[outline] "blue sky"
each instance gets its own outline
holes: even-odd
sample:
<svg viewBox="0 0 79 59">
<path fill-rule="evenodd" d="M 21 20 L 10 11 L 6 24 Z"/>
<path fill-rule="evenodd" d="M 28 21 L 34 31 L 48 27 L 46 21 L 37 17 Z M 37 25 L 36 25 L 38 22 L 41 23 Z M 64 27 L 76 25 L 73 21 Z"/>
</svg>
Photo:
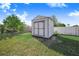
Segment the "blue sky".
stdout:
<svg viewBox="0 0 79 59">
<path fill-rule="evenodd" d="M 72 25 L 79 24 L 79 9 L 78 5 L 79 7 L 79 3 L 0 3 L 0 23 L 2 23 L 3 19 L 5 19 L 7 15 L 16 14 L 21 20 L 22 21 L 29 25 L 31 25 L 31 20 L 38 15 L 49 16 L 56 15 L 58 20 L 58 21 L 63 23 Z"/>
</svg>

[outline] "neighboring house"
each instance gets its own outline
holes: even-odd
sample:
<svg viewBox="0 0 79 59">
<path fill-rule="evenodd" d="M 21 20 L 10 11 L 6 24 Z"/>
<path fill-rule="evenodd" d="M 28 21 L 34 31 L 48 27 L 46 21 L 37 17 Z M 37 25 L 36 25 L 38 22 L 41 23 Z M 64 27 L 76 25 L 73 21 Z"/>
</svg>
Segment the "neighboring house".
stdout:
<svg viewBox="0 0 79 59">
<path fill-rule="evenodd" d="M 50 17 L 42 16 L 39 16 L 35 17 L 32 21 L 32 35 L 35 36 L 46 38 L 50 38 L 54 33 L 54 30 L 53 21 Z"/>
</svg>

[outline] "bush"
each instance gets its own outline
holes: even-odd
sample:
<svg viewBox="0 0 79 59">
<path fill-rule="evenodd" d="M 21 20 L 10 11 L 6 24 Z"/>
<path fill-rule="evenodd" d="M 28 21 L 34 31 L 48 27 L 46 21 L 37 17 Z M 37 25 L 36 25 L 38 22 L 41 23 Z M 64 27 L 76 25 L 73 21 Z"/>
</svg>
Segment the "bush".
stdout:
<svg viewBox="0 0 79 59">
<path fill-rule="evenodd" d="M 60 34 L 56 31 L 55 30 L 54 36 L 58 36 Z"/>
</svg>

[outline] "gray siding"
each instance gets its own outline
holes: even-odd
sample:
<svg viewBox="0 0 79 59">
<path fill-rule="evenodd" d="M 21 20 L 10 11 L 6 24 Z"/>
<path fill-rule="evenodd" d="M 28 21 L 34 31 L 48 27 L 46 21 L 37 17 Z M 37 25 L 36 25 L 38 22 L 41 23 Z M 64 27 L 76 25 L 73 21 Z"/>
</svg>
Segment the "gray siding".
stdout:
<svg viewBox="0 0 79 59">
<path fill-rule="evenodd" d="M 52 36 L 54 31 L 53 28 L 54 30 L 53 25 L 53 21 L 51 19 L 47 18 L 39 19 L 38 17 L 36 21 L 36 19 L 32 21 L 32 35 L 40 37 L 48 38 Z"/>
</svg>

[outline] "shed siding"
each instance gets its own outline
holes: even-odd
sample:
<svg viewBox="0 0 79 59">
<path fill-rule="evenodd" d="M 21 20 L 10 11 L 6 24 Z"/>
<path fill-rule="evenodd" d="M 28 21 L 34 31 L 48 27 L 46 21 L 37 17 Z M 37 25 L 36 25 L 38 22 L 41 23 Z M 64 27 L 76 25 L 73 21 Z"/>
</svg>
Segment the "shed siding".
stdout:
<svg viewBox="0 0 79 59">
<path fill-rule="evenodd" d="M 49 37 L 53 35 L 54 30 L 53 29 L 53 21 L 51 20 L 49 20 Z"/>
<path fill-rule="evenodd" d="M 49 37 L 48 34 L 48 30 L 49 32 L 48 27 L 48 20 L 46 20 L 45 23 L 45 37 L 48 38 Z"/>
<path fill-rule="evenodd" d="M 48 38 L 54 34 L 52 33 L 53 31 L 53 21 L 51 19 L 47 18 L 40 19 L 38 18 L 32 21 L 32 35 L 41 37 Z"/>
</svg>

